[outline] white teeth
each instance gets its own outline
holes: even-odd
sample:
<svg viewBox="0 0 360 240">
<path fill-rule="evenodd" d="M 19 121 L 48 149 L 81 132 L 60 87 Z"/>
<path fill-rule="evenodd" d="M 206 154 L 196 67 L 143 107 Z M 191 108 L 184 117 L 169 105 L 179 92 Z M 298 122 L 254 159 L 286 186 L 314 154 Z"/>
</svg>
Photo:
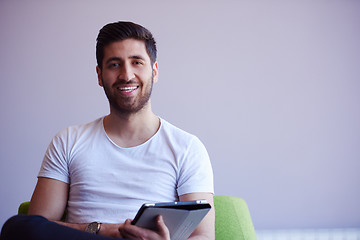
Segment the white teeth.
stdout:
<svg viewBox="0 0 360 240">
<path fill-rule="evenodd" d="M 138 88 L 136 87 L 119 87 L 118 89 L 121 91 L 128 92 L 132 91 Z"/>
</svg>

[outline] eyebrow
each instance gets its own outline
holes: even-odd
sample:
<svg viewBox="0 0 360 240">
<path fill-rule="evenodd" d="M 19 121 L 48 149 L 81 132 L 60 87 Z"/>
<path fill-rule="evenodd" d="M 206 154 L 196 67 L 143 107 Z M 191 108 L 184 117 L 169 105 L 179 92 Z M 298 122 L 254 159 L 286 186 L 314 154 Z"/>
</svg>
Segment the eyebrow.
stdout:
<svg viewBox="0 0 360 240">
<path fill-rule="evenodd" d="M 106 64 L 111 62 L 113 61 L 117 61 L 122 62 L 123 60 L 121 58 L 117 57 L 113 57 L 109 58 L 106 62 Z M 145 58 L 139 55 L 133 55 L 127 58 L 132 59 L 136 59 L 145 61 Z"/>
<path fill-rule="evenodd" d="M 118 61 L 122 62 L 122 59 L 117 57 L 111 57 L 113 58 L 109 58 L 106 62 L 106 64 L 107 64 L 113 61 Z"/>
<path fill-rule="evenodd" d="M 128 57 L 131 59 L 135 59 L 144 60 L 145 62 L 145 58 L 139 55 L 135 55 Z"/>
</svg>

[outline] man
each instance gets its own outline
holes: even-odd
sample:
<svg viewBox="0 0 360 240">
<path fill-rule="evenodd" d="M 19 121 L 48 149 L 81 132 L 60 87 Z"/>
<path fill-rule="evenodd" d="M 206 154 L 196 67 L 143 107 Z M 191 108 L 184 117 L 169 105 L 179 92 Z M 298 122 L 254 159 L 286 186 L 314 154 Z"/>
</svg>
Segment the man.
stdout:
<svg viewBox="0 0 360 240">
<path fill-rule="evenodd" d="M 94 239 L 106 239 L 102 236 L 117 238 L 138 239 L 169 239 L 169 232 L 161 216 L 157 218 L 158 231 L 154 231 L 134 226 L 129 219 L 134 217 L 142 203 L 155 202 L 184 201 L 205 199 L 213 206 L 213 181 L 211 165 L 205 148 L 198 138 L 175 127 L 152 112 L 150 98 L 153 86 L 158 80 L 158 64 L 156 60 L 156 43 L 151 33 L 142 26 L 129 22 L 116 22 L 104 26 L 99 32 L 96 49 L 98 83 L 104 90 L 110 104 L 110 114 L 87 124 L 71 127 L 58 133 L 51 142 L 44 158 L 38 177 L 38 181 L 31 200 L 29 211 L 29 215 L 37 215 L 36 221 L 47 224 L 47 229 L 51 229 L 58 234 L 59 239 L 67 238 L 78 239 L 89 237 L 86 232 L 98 233 Z M 214 239 L 214 209 L 212 209 L 189 238 L 191 239 Z M 37 224 L 36 238 L 48 238 L 51 233 L 53 239 L 57 239 L 52 232 L 48 233 Z M 66 208 L 67 216 L 65 223 L 60 220 Z M 76 231 L 72 229 L 82 230 L 87 232 Z M 10 221 L 16 222 L 16 218 Z"/>
</svg>

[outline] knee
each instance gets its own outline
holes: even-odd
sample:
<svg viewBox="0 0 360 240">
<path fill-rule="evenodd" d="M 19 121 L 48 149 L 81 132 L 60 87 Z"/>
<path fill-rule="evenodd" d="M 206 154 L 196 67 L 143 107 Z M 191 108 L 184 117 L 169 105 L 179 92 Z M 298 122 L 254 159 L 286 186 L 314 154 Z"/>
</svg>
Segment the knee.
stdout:
<svg viewBox="0 0 360 240">
<path fill-rule="evenodd" d="M 40 222 L 43 222 L 48 221 L 43 217 L 39 216 L 23 215 L 17 215 L 10 218 L 5 222 L 1 231 L 0 238 L 0 240 L 24 239 L 27 237 L 23 238 L 23 237 L 27 235 L 29 231 L 33 231 Z"/>
</svg>

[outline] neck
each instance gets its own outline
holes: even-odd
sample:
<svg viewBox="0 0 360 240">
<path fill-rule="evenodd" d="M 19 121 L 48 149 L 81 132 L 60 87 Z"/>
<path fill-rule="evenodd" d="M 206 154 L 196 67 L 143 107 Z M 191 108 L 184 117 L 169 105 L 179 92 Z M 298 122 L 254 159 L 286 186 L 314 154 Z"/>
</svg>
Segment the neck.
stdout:
<svg viewBox="0 0 360 240">
<path fill-rule="evenodd" d="M 137 146 L 144 143 L 152 137 L 158 130 L 160 126 L 160 121 L 158 117 L 152 112 L 150 106 L 148 106 L 136 113 L 126 114 L 122 114 L 115 111 L 111 109 L 111 113 L 105 117 L 104 122 L 104 127 L 106 132 L 112 141 L 116 143 L 118 146 L 126 148 L 131 147 Z"/>
</svg>

